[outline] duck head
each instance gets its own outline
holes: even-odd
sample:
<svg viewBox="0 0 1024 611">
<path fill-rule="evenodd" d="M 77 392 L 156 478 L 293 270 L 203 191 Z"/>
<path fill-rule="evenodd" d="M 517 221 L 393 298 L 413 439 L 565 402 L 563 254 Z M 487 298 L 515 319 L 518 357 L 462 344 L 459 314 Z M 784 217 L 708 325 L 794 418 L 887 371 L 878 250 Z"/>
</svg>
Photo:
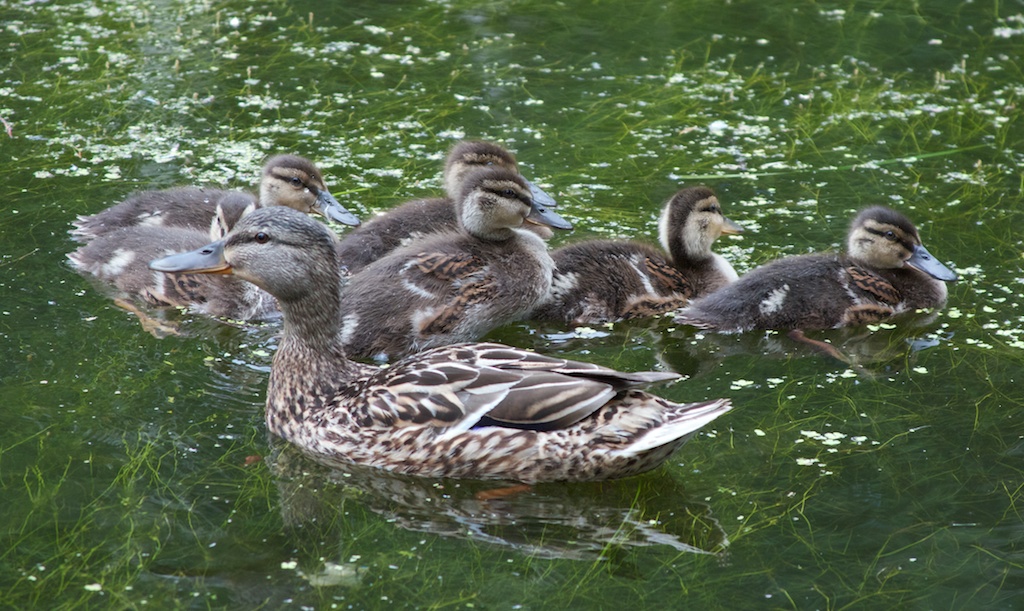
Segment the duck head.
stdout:
<svg viewBox="0 0 1024 611">
<path fill-rule="evenodd" d="M 307 213 L 316 213 L 330 220 L 352 226 L 360 225 L 359 219 L 345 208 L 331 195 L 318 168 L 311 162 L 305 158 L 293 155 L 278 155 L 268 160 L 264 166 L 260 186 L 260 201 L 263 206 L 283 206 Z"/>
<path fill-rule="evenodd" d="M 708 187 L 699 186 L 682 188 L 666 202 L 659 220 L 659 236 L 662 246 L 676 260 L 697 260 L 706 259 L 712 256 L 712 244 L 723 234 L 738 234 L 743 232 L 743 228 L 725 216 L 715 193 Z"/>
<path fill-rule="evenodd" d="M 495 143 L 484 141 L 461 141 L 453 147 L 447 156 L 444 171 L 444 188 L 449 197 L 457 202 L 461 191 L 461 187 L 469 174 L 478 169 L 485 168 L 497 168 L 519 173 L 516 158 L 510 151 Z M 523 178 L 535 202 L 545 208 L 556 207 L 556 202 L 552 197 L 532 182 Z"/>
<path fill-rule="evenodd" d="M 513 236 L 513 230 L 529 223 L 560 229 L 571 229 L 572 225 L 555 212 L 537 204 L 533 199 L 526 181 L 516 172 L 499 168 L 477 169 L 467 175 L 462 186 L 458 202 L 459 217 L 463 227 L 471 234 L 487 240 L 504 240 Z"/>
<path fill-rule="evenodd" d="M 908 267 L 918 270 L 936 279 L 946 282 L 954 281 L 958 278 L 955 273 L 929 253 L 922 244 L 916 228 L 911 221 L 901 214 L 889 208 L 881 206 L 875 206 L 861 211 L 852 222 L 847 239 L 847 249 L 849 257 L 870 267 L 881 269 L 896 269 Z"/>
</svg>

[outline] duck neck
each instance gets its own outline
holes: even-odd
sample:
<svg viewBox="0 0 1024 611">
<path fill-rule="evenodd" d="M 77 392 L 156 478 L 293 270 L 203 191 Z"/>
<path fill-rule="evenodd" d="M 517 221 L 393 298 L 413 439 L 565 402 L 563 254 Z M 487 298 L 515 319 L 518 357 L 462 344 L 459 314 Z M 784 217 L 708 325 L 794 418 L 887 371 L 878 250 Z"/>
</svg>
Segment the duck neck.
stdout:
<svg viewBox="0 0 1024 611">
<path fill-rule="evenodd" d="M 261 181 L 256 197 L 256 208 L 264 207 L 266 203 L 272 201 L 273 197 L 272 192 L 272 188 L 265 176 Z"/>
<path fill-rule="evenodd" d="M 696 263 L 704 262 L 712 259 L 713 255 L 710 242 L 694 228 L 687 226 L 663 243 L 673 262 L 678 265 L 685 262 Z M 697 235 L 688 235 L 695 232 Z"/>
<path fill-rule="evenodd" d="M 347 359 L 339 338 L 340 288 L 336 282 L 327 290 L 318 291 L 315 298 L 298 299 L 280 302 L 284 320 L 283 338 L 274 357 L 267 394 L 266 422 L 271 432 L 285 439 L 294 440 L 306 434 L 316 415 L 329 407 L 337 393 L 354 377 L 363 372 L 364 366 Z"/>
<path fill-rule="evenodd" d="M 686 262 L 698 262 L 707 260 L 712 258 L 711 244 L 713 240 L 706 239 L 700 228 L 689 222 L 684 218 L 681 223 L 670 202 L 663 210 L 659 218 L 658 231 L 660 243 L 671 259 L 677 265 Z"/>
</svg>

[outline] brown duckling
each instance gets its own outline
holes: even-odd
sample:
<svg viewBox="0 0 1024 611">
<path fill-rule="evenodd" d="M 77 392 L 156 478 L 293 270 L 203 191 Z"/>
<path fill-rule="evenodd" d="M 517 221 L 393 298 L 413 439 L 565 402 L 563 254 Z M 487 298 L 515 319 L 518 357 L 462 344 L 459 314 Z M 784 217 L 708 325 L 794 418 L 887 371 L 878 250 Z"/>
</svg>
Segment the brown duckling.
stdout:
<svg viewBox="0 0 1024 611">
<path fill-rule="evenodd" d="M 187 307 L 200 314 L 237 320 L 264 320 L 280 317 L 276 299 L 254 285 L 232 276 L 180 274 L 167 274 L 151 270 L 147 264 L 153 259 L 200 247 L 209 242 L 210 236 L 205 232 L 181 227 L 139 225 L 106 232 L 69 254 L 68 258 L 75 269 L 85 275 L 90 275 L 116 289 L 119 299 L 128 298 L 121 305 L 137 313 L 146 327 L 149 318 L 130 304 L 138 301 L 152 307 Z"/>
<path fill-rule="evenodd" d="M 518 167 L 514 155 L 498 144 L 484 141 L 462 141 L 455 145 L 447 156 L 443 176 L 446 197 L 413 200 L 400 205 L 366 222 L 343 239 L 340 248 L 341 260 L 350 273 L 356 273 L 372 262 L 415 239 L 432 233 L 457 229 L 459 225 L 456 203 L 467 175 L 479 168 L 503 168 L 518 175 Z M 526 181 L 534 201 L 543 208 L 554 208 L 554 200 L 533 183 Z M 545 225 L 530 225 L 529 228 L 545 239 L 551 237 L 551 230 Z"/>
<path fill-rule="evenodd" d="M 758 267 L 730 285 L 692 302 L 678 313 L 677 320 L 697 327 L 724 332 L 738 332 L 759 329 L 795 330 L 825 329 L 874 323 L 914 309 L 942 307 L 948 294 L 945 283 L 958 279 L 954 272 L 935 259 L 923 246 L 916 228 L 905 216 L 889 208 L 876 205 L 857 214 L 849 229 L 846 254 L 811 254 L 786 257 Z"/>
<path fill-rule="evenodd" d="M 195 251 L 151 262 L 153 269 L 176 273 L 228 273 L 258 284 L 279 299 L 284 319 L 284 333 L 274 357 L 267 393 L 266 414 L 267 429 L 325 465 L 359 464 L 417 476 L 515 480 L 523 482 L 601 480 L 632 475 L 657 467 L 701 428 L 731 408 L 727 398 L 680 405 L 635 389 L 640 385 L 677 378 L 676 374 L 653 372 L 624 373 L 588 363 L 560 359 L 497 344 L 464 344 L 433 349 L 381 368 L 354 362 L 346 358 L 342 305 L 348 294 L 341 291 L 335 236 L 322 225 L 289 209 L 261 209 L 243 218 L 225 239 Z M 511 191 L 528 199 L 528 190 L 511 176 Z"/>
<path fill-rule="evenodd" d="M 393 359 L 431 347 L 476 339 L 492 329 L 525 316 L 549 291 L 553 264 L 542 239 L 522 227 L 524 223 L 540 223 L 562 229 L 572 228 L 562 217 L 535 204 L 527 184 L 516 172 L 499 168 L 477 169 L 465 178 L 459 198 L 460 229 L 432 234 L 396 250 L 351 277 L 342 308 L 342 337 L 347 353 L 355 358 Z"/>
<path fill-rule="evenodd" d="M 188 307 L 201 314 L 238 320 L 261 320 L 275 318 L 279 315 L 275 299 L 253 285 L 231 277 L 178 275 L 155 273 L 148 268 L 148 261 L 176 252 L 192 249 L 224 236 L 241 217 L 260 207 L 269 206 L 287 207 L 304 212 L 314 212 L 346 224 L 358 224 L 358 219 L 340 205 L 327 190 L 320 172 L 308 159 L 291 155 L 279 155 L 268 160 L 263 169 L 259 198 L 244 192 L 189 187 L 141 192 L 98 214 L 77 219 L 73 236 L 87 243 L 67 256 L 76 270 L 114 287 L 123 297 L 155 307 Z"/>
<path fill-rule="evenodd" d="M 359 225 L 359 220 L 342 206 L 329 192 L 319 169 L 307 159 L 293 155 L 278 155 L 268 159 L 263 168 L 258 197 L 246 192 L 196 187 L 185 187 L 139 192 L 97 214 L 78 217 L 70 233 L 78 241 L 86 242 L 123 228 L 139 226 L 175 227 L 203 231 L 213 239 L 220 237 L 244 215 L 259 207 L 286 206 L 303 212 L 319 214 L 331 220 L 348 225 Z"/>
<path fill-rule="evenodd" d="M 712 244 L 722 234 L 737 234 L 743 229 L 724 216 L 716 194 L 707 187 L 682 188 L 666 202 L 659 219 L 659 237 L 664 251 L 643 242 L 620 240 L 585 240 L 556 249 L 551 254 L 556 266 L 550 296 L 532 313 L 532 318 L 575 324 L 594 324 L 655 315 L 679 309 L 691 299 L 711 292 L 735 280 L 738 276 L 727 260 L 712 251 Z"/>
</svg>

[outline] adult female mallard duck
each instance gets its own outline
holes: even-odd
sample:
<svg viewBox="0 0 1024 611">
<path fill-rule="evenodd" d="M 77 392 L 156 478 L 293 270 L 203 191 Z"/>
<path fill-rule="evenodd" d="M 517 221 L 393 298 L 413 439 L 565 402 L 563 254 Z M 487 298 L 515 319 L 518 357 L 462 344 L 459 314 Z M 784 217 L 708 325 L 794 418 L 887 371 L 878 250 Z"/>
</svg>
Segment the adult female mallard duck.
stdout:
<svg viewBox="0 0 1024 611">
<path fill-rule="evenodd" d="M 812 254 L 787 257 L 756 268 L 728 286 L 690 303 L 676 316 L 679 322 L 723 332 L 737 332 L 758 329 L 797 330 L 825 329 L 872 323 L 915 309 L 942 307 L 947 297 L 946 283 L 957 279 L 956 275 L 926 250 L 914 225 L 903 215 L 889 208 L 877 206 L 862 210 L 853 221 L 847 235 L 847 254 Z"/>
<path fill-rule="evenodd" d="M 412 200 L 366 222 L 362 226 L 348 234 L 341 242 L 340 250 L 342 263 L 351 273 L 355 273 L 399 247 L 427 234 L 458 229 L 459 221 L 456 209 L 465 178 L 475 170 L 482 168 L 500 168 L 518 174 L 516 159 L 509 151 L 497 144 L 484 141 L 463 141 L 454 146 L 448 154 L 443 175 L 446 197 Z M 540 188 L 523 178 L 537 204 L 546 208 L 554 207 L 555 201 Z M 546 239 L 552 235 L 549 228 L 534 224 L 529 228 Z"/>
<path fill-rule="evenodd" d="M 284 318 L 283 338 L 274 357 L 267 393 L 266 420 L 269 430 L 324 464 L 360 464 L 419 476 L 517 480 L 522 482 L 599 480 L 632 475 L 656 467 L 702 427 L 731 408 L 727 399 L 680 405 L 638 390 L 634 386 L 676 378 L 675 374 L 652 372 L 624 373 L 591 364 L 550 357 L 498 344 L 464 344 L 433 349 L 381 368 L 350 361 L 345 354 L 341 286 L 334 233 L 300 214 L 285 209 L 264 209 L 245 216 L 225 239 L 194 251 L 151 262 L 152 269 L 175 273 L 229 273 L 259 285 L 278 299 Z"/>
<path fill-rule="evenodd" d="M 195 187 L 182 187 L 163 190 L 153 190 L 137 193 L 97 214 L 77 217 L 71 233 L 76 240 L 86 242 L 124 228 L 142 226 L 173 227 L 203 231 L 212 239 L 219 239 L 242 216 L 259 207 L 286 206 L 303 212 L 319 214 L 331 220 L 348 225 L 359 225 L 359 220 L 342 206 L 329 192 L 319 169 L 307 159 L 293 155 L 279 155 L 270 158 L 263 167 L 258 196 L 246 192 Z"/>
<path fill-rule="evenodd" d="M 553 264 L 542 238 L 523 228 L 524 223 L 537 223 L 569 230 L 572 226 L 555 213 L 539 206 L 532 200 L 528 186 L 518 174 L 503 168 L 477 169 L 465 178 L 459 200 L 461 229 L 433 234 L 394 251 L 351 277 L 342 309 L 343 335 L 346 351 L 355 358 L 395 359 L 421 349 L 477 339 L 491 329 L 526 316 L 550 289 Z"/>
<path fill-rule="evenodd" d="M 572 324 L 592 324 L 654 315 L 678 309 L 692 298 L 709 293 L 735 280 L 738 276 L 731 265 L 711 249 L 713 242 L 722 234 L 741 233 L 742 228 L 724 216 L 717 198 L 712 190 L 706 187 L 683 188 L 665 203 L 659 222 L 659 236 L 664 252 L 646 243 L 621 240 L 590 240 L 574 243 L 554 250 L 551 254 L 556 266 L 550 296 L 532 315 L 534 319 L 559 321 Z"/>
</svg>

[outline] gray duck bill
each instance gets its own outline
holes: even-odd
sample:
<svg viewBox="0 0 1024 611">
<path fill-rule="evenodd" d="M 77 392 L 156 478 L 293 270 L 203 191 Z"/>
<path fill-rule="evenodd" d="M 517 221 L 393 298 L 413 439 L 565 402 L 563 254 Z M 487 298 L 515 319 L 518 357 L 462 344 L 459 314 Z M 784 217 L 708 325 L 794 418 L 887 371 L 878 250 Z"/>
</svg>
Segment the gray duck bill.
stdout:
<svg viewBox="0 0 1024 611">
<path fill-rule="evenodd" d="M 924 246 L 916 245 L 912 255 L 906 262 L 906 264 L 941 281 L 949 282 L 958 280 L 958 276 L 946 266 L 931 255 Z"/>
<path fill-rule="evenodd" d="M 571 230 L 574 226 L 555 212 L 539 204 L 535 199 L 531 205 L 531 213 L 526 217 L 526 221 L 536 224 L 549 226 L 556 229 Z"/>
<path fill-rule="evenodd" d="M 192 251 L 173 255 L 151 261 L 149 265 L 150 269 L 167 273 L 208 273 L 231 274 L 233 270 L 223 257 L 224 241 L 219 241 Z"/>
<path fill-rule="evenodd" d="M 557 203 L 553 197 L 531 181 L 524 178 L 531 192 L 531 196 L 535 203 L 542 207 L 549 208 L 557 207 Z"/>
<path fill-rule="evenodd" d="M 356 226 L 360 225 L 360 221 L 356 216 L 341 205 L 334 196 L 324 189 L 317 196 L 314 206 L 314 210 L 325 217 L 336 222 L 352 226 Z"/>
</svg>

